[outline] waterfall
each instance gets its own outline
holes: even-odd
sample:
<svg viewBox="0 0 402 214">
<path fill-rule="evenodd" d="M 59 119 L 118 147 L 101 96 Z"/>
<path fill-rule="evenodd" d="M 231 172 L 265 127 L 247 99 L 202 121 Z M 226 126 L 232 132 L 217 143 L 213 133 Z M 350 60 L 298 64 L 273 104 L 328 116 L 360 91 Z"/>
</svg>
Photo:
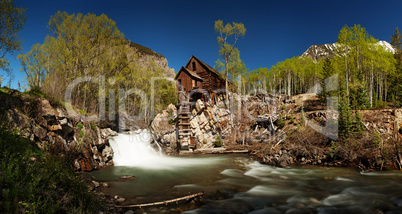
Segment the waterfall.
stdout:
<svg viewBox="0 0 402 214">
<path fill-rule="evenodd" d="M 215 161 L 217 161 L 216 158 L 204 159 L 200 159 L 180 157 L 169 157 L 161 154 L 161 149 L 158 143 L 159 151 L 155 151 L 151 144 L 153 139 L 149 131 L 144 129 L 145 130 L 139 130 L 131 134 L 120 134 L 116 136 L 110 138 L 109 142 L 114 152 L 113 162 L 115 166 L 129 166 L 150 169 L 172 169 L 170 170 L 178 169 L 178 167 L 188 167 L 196 165 L 206 165 L 211 164 Z"/>
</svg>

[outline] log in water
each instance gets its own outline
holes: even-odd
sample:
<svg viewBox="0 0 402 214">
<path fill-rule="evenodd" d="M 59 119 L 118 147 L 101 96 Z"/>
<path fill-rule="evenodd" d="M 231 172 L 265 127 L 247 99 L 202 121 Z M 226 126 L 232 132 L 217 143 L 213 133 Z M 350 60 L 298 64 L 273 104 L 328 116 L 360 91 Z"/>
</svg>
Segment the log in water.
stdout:
<svg viewBox="0 0 402 214">
<path fill-rule="evenodd" d="M 128 161 L 121 165 L 93 172 L 96 179 L 102 181 L 112 181 L 124 175 L 134 175 L 136 179 L 123 182 L 113 182 L 108 190 L 125 198 L 127 204 L 142 204 L 168 200 L 174 198 L 179 198 L 190 193 L 192 194 L 204 191 L 204 197 L 206 204 L 196 209 L 187 211 L 185 213 L 203 213 L 207 212 L 216 213 L 222 212 L 235 213 L 369 213 L 380 211 L 384 213 L 400 213 L 402 209 L 402 174 L 398 172 L 360 172 L 354 169 L 342 168 L 314 167 L 276 168 L 253 161 L 246 155 L 195 155 L 175 157 L 174 158 L 161 156 L 157 153 L 142 158 L 143 163 L 136 157 L 126 157 Z M 135 151 L 131 151 L 126 153 L 134 155 Z M 130 149 L 126 146 L 124 150 Z M 133 150 L 138 149 L 132 146 Z M 119 139 L 115 142 L 120 143 Z"/>
</svg>

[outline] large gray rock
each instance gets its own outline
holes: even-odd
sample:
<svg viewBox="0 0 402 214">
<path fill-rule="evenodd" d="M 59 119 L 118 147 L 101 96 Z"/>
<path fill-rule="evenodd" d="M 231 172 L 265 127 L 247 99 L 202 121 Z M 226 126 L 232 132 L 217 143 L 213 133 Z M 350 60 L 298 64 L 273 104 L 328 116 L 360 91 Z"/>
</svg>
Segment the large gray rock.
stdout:
<svg viewBox="0 0 402 214">
<path fill-rule="evenodd" d="M 102 139 L 106 139 L 110 136 L 117 136 L 118 134 L 117 132 L 110 129 L 111 128 L 106 128 L 104 129 L 100 129 L 100 134 Z"/>
<path fill-rule="evenodd" d="M 102 151 L 102 155 L 104 159 L 105 162 L 108 162 L 113 159 L 114 152 L 113 151 L 111 147 L 107 145 L 106 145 L 104 149 Z"/>
<path fill-rule="evenodd" d="M 203 101 L 199 99 L 196 101 L 196 108 L 197 112 L 199 112 L 205 109 L 205 105 Z"/>
<path fill-rule="evenodd" d="M 171 114 L 174 119 L 177 115 L 177 109 L 173 104 L 169 104 L 167 108 L 169 113 Z"/>
<path fill-rule="evenodd" d="M 169 119 L 169 113 L 165 110 L 163 110 L 162 113 L 157 114 L 153 121 L 152 122 L 151 126 L 154 134 L 155 134 L 158 139 L 160 138 L 167 133 L 168 133 L 174 130 L 172 126 L 172 125 L 169 124 L 170 117 Z"/>
</svg>

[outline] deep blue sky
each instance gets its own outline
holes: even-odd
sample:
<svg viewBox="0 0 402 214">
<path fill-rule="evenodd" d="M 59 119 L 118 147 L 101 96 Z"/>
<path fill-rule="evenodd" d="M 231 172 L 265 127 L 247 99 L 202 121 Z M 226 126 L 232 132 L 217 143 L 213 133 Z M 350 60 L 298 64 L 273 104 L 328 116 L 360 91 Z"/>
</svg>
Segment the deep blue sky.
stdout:
<svg viewBox="0 0 402 214">
<path fill-rule="evenodd" d="M 293 1 L 258 1 L 254 0 L 244 1 L 215 1 L 211 0 L 199 1 L 141 1 L 117 0 L 112 1 L 100 0 L 69 0 L 63 1 L 45 0 L 41 1 L 23 0 L 15 0 L 16 5 L 28 8 L 27 15 L 27 20 L 20 36 L 23 41 L 23 53 L 28 52 L 34 43 L 43 43 L 45 36 L 49 33 L 46 26 L 51 15 L 55 14 L 58 10 L 70 13 L 94 13 L 98 15 L 104 13 L 116 22 L 117 26 L 125 35 L 130 40 L 150 48 L 166 57 L 170 66 L 176 71 L 187 62 L 192 54 L 213 67 L 218 57 L 218 46 L 216 40 L 217 35 L 214 30 L 214 21 L 220 19 L 225 23 L 230 22 L 242 22 L 247 30 L 245 37 L 238 41 L 238 46 L 242 59 L 250 70 L 260 67 L 270 67 L 280 61 L 302 54 L 310 45 L 330 43 L 335 42 L 340 29 L 346 24 L 350 26 L 361 24 L 371 35 L 380 40 L 390 41 L 390 37 L 398 25 L 402 29 L 402 1 L 335 1 L 331 2 L 315 0 Z M 23 81 L 25 74 L 19 71 L 20 65 L 15 56 L 8 56 L 15 75 L 12 85 L 15 89 L 18 81 Z"/>
</svg>

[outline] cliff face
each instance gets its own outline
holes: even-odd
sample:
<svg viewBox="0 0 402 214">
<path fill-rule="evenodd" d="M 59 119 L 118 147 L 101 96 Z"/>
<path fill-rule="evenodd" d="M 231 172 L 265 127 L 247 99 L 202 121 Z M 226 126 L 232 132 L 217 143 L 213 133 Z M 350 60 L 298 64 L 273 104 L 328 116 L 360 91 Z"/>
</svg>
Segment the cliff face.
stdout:
<svg viewBox="0 0 402 214">
<path fill-rule="evenodd" d="M 33 141 L 43 150 L 48 151 L 56 151 L 65 154 L 74 154 L 75 159 L 73 164 L 76 170 L 90 171 L 108 166 L 113 165 L 113 151 L 110 146 L 108 141 L 108 137 L 117 134 L 109 128 L 101 128 L 97 123 L 83 122 L 70 117 L 63 106 L 54 106 L 46 99 L 42 97 L 19 92 L 15 90 L 10 89 L 0 92 L 0 100 L 1 124 L 5 125 L 14 130 L 20 135 Z"/>
<path fill-rule="evenodd" d="M 126 49 L 128 57 L 136 63 L 142 67 L 146 67 L 149 66 L 153 61 L 157 67 L 165 71 L 165 75 L 172 78 L 174 77 L 175 73 L 174 69 L 169 67 L 167 59 L 161 54 L 155 52 L 148 48 L 136 43 L 131 42 L 130 40 L 126 40 L 127 44 L 126 45 Z"/>
</svg>

